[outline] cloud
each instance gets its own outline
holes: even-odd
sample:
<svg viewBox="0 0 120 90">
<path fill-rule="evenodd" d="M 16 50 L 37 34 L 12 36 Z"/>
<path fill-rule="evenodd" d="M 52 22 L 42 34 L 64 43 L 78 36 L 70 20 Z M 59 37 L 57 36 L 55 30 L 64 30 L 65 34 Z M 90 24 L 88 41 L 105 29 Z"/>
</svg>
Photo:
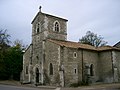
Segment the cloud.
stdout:
<svg viewBox="0 0 120 90">
<path fill-rule="evenodd" d="M 119 39 L 120 33 L 119 34 L 120 25 L 119 27 L 120 20 L 119 18 L 120 14 L 119 10 L 120 6 L 120 1 L 118 0 L 77 0 L 73 1 L 67 0 L 63 1 L 59 0 L 50 1 L 52 0 L 1 0 L 0 3 L 0 13 L 1 11 L 0 18 L 0 28 L 7 29 L 9 29 L 8 30 L 12 37 L 12 40 L 19 39 L 28 44 L 32 43 L 31 42 L 31 24 L 30 24 L 32 20 L 38 11 L 40 9 L 38 9 L 41 4 L 42 8 L 42 11 L 46 13 L 62 17 L 68 19 L 68 40 L 71 40 L 78 41 L 80 37 L 84 36 L 86 32 L 86 31 L 90 30 L 106 38 L 104 39 L 109 42 L 110 45 L 112 45 L 116 43 L 120 38 Z"/>
</svg>

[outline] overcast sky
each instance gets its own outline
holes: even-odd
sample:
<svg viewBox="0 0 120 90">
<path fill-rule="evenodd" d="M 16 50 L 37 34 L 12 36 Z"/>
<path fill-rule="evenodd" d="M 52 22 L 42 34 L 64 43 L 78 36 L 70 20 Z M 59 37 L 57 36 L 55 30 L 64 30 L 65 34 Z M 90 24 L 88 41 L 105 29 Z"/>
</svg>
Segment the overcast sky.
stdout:
<svg viewBox="0 0 120 90">
<path fill-rule="evenodd" d="M 54 15 L 68 19 L 67 29 L 68 31 L 68 40 L 73 41 L 77 41 L 83 36 L 84 36 L 87 31 L 91 31 L 99 35 L 103 36 L 105 41 L 107 41 L 109 45 L 113 45 L 119 41 L 120 41 L 120 0 L 63 0 L 65 1 L 61 0 L 0 0 L 0 29 L 7 29 L 9 34 L 11 35 L 11 39 L 12 41 L 16 39 L 22 40 L 25 44 L 30 44 L 31 42 L 31 33 L 32 29 L 31 26 L 31 22 L 36 14 L 39 10 L 39 7 L 41 4 L 42 8 L 42 12 Z"/>
</svg>

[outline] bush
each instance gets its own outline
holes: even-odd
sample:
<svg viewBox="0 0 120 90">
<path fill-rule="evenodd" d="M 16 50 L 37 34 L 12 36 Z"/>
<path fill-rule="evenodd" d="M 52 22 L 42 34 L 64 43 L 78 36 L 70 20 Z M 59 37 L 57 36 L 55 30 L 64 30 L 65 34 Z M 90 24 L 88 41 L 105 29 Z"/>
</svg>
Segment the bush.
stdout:
<svg viewBox="0 0 120 90">
<path fill-rule="evenodd" d="M 79 81 L 81 82 L 75 83 L 70 84 L 70 87 L 74 87 L 83 86 L 88 86 L 89 84 L 90 83 L 83 81 Z"/>
<path fill-rule="evenodd" d="M 74 83 L 70 84 L 70 87 L 78 87 L 79 85 L 79 83 Z"/>
<path fill-rule="evenodd" d="M 88 86 L 90 84 L 88 82 L 82 81 L 80 83 L 79 81 L 79 86 Z"/>
</svg>

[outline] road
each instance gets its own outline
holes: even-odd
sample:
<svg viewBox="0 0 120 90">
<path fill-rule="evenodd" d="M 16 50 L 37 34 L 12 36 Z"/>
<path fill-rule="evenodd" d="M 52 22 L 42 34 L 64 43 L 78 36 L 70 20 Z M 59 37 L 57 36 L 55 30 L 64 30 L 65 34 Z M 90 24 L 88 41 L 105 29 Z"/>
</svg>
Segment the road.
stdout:
<svg viewBox="0 0 120 90">
<path fill-rule="evenodd" d="M 52 89 L 48 89 L 38 88 L 26 87 L 15 86 L 5 85 L 0 85 L 0 90 L 54 90 Z"/>
<path fill-rule="evenodd" d="M 120 89 L 116 89 L 110 88 L 101 87 L 97 88 L 99 87 L 95 88 L 96 87 L 92 88 L 94 87 L 81 88 L 80 87 L 76 88 L 58 88 L 54 89 L 48 88 L 38 88 L 30 87 L 16 86 L 4 85 L 0 85 L 0 90 L 120 90 Z"/>
<path fill-rule="evenodd" d="M 77 87 L 79 88 L 64 88 L 59 90 L 120 90 L 120 89 L 111 88 L 101 87 L 89 87 L 83 88 Z"/>
</svg>

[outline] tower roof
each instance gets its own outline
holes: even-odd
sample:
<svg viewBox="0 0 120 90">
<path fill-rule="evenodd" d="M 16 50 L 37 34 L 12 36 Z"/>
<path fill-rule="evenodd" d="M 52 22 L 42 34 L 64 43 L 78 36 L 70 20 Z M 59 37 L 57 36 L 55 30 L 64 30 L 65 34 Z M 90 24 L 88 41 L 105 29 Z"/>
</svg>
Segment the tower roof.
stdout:
<svg viewBox="0 0 120 90">
<path fill-rule="evenodd" d="M 38 15 L 40 15 L 40 14 L 53 17 L 64 20 L 64 21 L 68 21 L 68 20 L 63 18 L 52 15 L 45 13 L 41 12 L 41 8 L 40 10 L 32 21 L 31 24 L 34 22 Z"/>
</svg>

